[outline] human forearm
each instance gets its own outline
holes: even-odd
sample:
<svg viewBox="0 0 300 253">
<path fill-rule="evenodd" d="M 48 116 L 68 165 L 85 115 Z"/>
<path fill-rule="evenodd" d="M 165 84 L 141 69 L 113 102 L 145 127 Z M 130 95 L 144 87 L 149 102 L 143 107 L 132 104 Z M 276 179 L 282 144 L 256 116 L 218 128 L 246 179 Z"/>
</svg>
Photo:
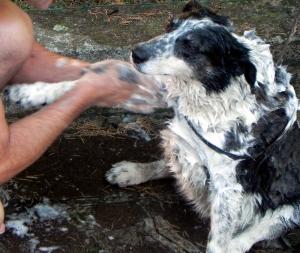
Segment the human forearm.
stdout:
<svg viewBox="0 0 300 253">
<path fill-rule="evenodd" d="M 91 64 L 89 63 L 67 57 L 62 56 L 51 52 L 46 49 L 35 41 L 30 56 L 24 63 L 20 69 L 13 78 L 10 82 L 11 84 L 20 83 L 33 83 L 38 81 L 42 81 L 51 83 L 56 82 L 71 80 L 75 80 L 80 77 L 82 68 Z"/>
<path fill-rule="evenodd" d="M 40 111 L 13 124 L 8 127 L 4 115 L 3 108 L 0 115 L 0 183 L 6 181 L 24 169 L 38 159 L 41 155 L 65 128 L 85 109 L 91 105 L 95 105 L 107 107 L 116 106 L 122 106 L 132 111 L 139 112 L 148 113 L 161 104 L 161 99 L 159 86 L 133 68 L 130 64 L 118 61 L 106 61 L 91 66 L 74 84 L 74 88 L 54 103 L 45 107 Z"/>
<path fill-rule="evenodd" d="M 10 125 L 7 129 L 6 138 L 4 139 L 0 162 L 0 183 L 5 182 L 17 174 L 37 160 L 66 127 L 86 108 L 91 105 L 92 97 L 92 92 L 87 89 L 83 89 L 79 86 L 67 94 L 61 99 L 54 103 L 33 114 Z M 6 134 L 2 133 L 3 137 Z"/>
</svg>

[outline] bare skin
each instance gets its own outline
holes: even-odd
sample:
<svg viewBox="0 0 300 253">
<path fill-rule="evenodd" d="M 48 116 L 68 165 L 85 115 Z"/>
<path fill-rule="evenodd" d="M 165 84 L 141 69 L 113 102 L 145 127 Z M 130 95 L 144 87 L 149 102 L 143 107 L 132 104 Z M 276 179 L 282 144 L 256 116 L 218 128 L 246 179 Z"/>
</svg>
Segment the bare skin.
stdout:
<svg viewBox="0 0 300 253">
<path fill-rule="evenodd" d="M 25 13 L 9 0 L 0 0 L 0 7 L 0 91 L 7 85 L 17 83 L 32 83 L 36 81 L 56 82 L 68 80 L 78 80 L 78 85 L 56 102 L 43 108 L 39 111 L 20 120 L 10 125 L 6 121 L 3 103 L 0 100 L 0 184 L 6 182 L 36 161 L 71 122 L 83 111 L 92 105 L 111 106 L 122 104 L 130 104 L 126 107 L 137 112 L 150 112 L 154 107 L 155 85 L 136 73 L 139 83 L 131 84 L 130 80 L 120 79 L 119 67 L 130 69 L 129 65 L 119 61 L 108 61 L 92 65 L 89 63 L 60 56 L 50 52 L 34 41 L 32 33 L 32 24 L 30 19 Z M 47 8 L 52 0 L 27 0 L 37 8 Z M 134 94 L 144 98 L 135 104 L 132 98 Z M 5 228 L 2 217 L 0 217 L 0 232 L 4 232 Z M 101 74 L 97 69 L 104 67 L 105 71 Z M 83 68 L 89 69 L 82 75 Z"/>
</svg>

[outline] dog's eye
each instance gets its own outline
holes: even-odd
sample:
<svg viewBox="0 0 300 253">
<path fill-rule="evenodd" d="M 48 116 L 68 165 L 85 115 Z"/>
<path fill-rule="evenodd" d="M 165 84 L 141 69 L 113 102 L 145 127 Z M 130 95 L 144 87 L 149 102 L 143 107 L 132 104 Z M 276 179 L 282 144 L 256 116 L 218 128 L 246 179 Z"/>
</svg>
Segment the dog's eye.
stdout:
<svg viewBox="0 0 300 253">
<path fill-rule="evenodd" d="M 193 41 L 192 41 L 188 39 L 184 39 L 181 43 L 183 44 L 181 44 L 182 50 L 182 56 L 185 58 L 192 58 L 196 56 L 199 52 L 198 46 L 194 45 Z"/>
</svg>

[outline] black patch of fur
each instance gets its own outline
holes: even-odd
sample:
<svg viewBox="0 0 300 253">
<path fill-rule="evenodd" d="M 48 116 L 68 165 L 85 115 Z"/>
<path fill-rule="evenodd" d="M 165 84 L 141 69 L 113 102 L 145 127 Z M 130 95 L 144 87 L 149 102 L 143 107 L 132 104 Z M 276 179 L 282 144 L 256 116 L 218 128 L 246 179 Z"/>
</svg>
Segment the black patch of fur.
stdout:
<svg viewBox="0 0 300 253">
<path fill-rule="evenodd" d="M 206 180 L 205 184 L 208 185 L 210 182 L 210 176 L 208 168 L 205 166 L 203 166 L 203 169 L 206 175 Z"/>
<path fill-rule="evenodd" d="M 212 20 L 214 22 L 220 25 L 222 25 L 227 27 L 231 27 L 231 25 L 228 17 L 226 16 L 222 16 L 215 13 L 209 9 L 202 6 L 198 1 L 192 0 L 187 3 L 183 9 L 183 13 L 180 19 L 187 19 L 191 18 L 198 19 L 208 18 Z"/>
<path fill-rule="evenodd" d="M 166 27 L 166 31 L 167 33 L 171 32 L 175 30 L 179 27 L 182 22 L 181 20 L 177 19 L 171 19 L 169 23 L 168 23 Z"/>
<path fill-rule="evenodd" d="M 300 130 L 297 122 L 293 126 L 285 135 L 285 136 L 268 148 L 266 152 L 260 155 L 253 160 L 250 159 L 240 162 L 237 167 L 237 180 L 243 187 L 246 192 L 259 193 L 263 199 L 261 207 L 262 211 L 272 208 L 273 209 L 281 205 L 294 203 L 300 196 L 300 145 L 297 140 L 300 140 Z"/>
<path fill-rule="evenodd" d="M 249 132 L 247 128 L 244 123 L 240 120 L 238 120 L 234 126 L 225 134 L 225 141 L 224 150 L 228 152 L 229 151 L 235 151 L 240 149 L 246 144 L 242 142 L 242 137 L 249 134 Z"/>
<path fill-rule="evenodd" d="M 154 55 L 155 55 L 156 50 L 160 49 L 158 47 L 160 46 L 163 47 L 162 43 L 158 43 L 161 45 L 158 45 L 156 42 L 155 44 L 151 43 L 144 43 L 137 45 L 132 51 L 132 58 L 134 63 L 137 64 L 141 64 L 147 61 Z"/>
<path fill-rule="evenodd" d="M 269 98 L 267 94 L 265 86 L 260 82 L 257 82 L 257 85 L 254 91 L 254 94 L 258 103 L 263 104 L 265 104 L 269 102 Z M 269 105 L 272 106 L 272 104 Z"/>
<path fill-rule="evenodd" d="M 249 49 L 235 39 L 226 28 L 219 26 L 210 26 L 208 27 L 201 28 L 185 33 L 176 40 L 175 49 L 175 55 L 191 65 L 196 74 L 196 78 L 204 85 L 208 92 L 220 92 L 225 90 L 228 86 L 233 78 L 244 74 L 245 78 L 253 90 L 256 79 L 256 69 L 249 59 Z"/>
<path fill-rule="evenodd" d="M 275 96 L 271 97 L 266 93 L 266 89 L 267 89 L 266 85 L 263 84 L 259 82 L 256 83 L 258 84 L 255 88 L 254 93 L 256 97 L 257 102 L 269 108 L 279 107 L 283 107 L 288 103 L 290 103 L 287 101 L 293 97 L 293 95 L 290 91 L 286 90 L 281 92 L 278 92 Z"/>
<path fill-rule="evenodd" d="M 280 108 L 262 116 L 258 121 L 258 122 L 252 125 L 251 134 L 255 138 L 255 143 L 252 147 L 248 148 L 247 152 L 253 157 L 255 157 L 262 152 L 274 142 L 282 133 L 289 121 L 289 119 L 286 113 L 284 108 Z"/>
</svg>

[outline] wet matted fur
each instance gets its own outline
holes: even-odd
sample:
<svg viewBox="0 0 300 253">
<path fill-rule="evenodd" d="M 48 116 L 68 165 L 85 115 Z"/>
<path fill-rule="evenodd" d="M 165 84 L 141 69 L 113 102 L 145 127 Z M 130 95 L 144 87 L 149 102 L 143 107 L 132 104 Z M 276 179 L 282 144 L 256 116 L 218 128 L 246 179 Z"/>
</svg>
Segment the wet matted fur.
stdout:
<svg viewBox="0 0 300 253">
<path fill-rule="evenodd" d="M 133 185 L 153 179 L 165 177 L 169 173 L 176 178 L 178 187 L 187 200 L 191 202 L 198 213 L 212 220 L 207 248 L 208 253 L 242 253 L 248 251 L 256 242 L 276 239 L 288 230 L 300 225 L 300 145 L 294 144 L 300 139 L 300 133 L 296 118 L 298 103 L 294 89 L 290 84 L 290 77 L 285 68 L 274 64 L 268 45 L 252 31 L 245 32 L 243 36 L 235 34 L 228 19 L 217 15 L 202 7 L 197 2 L 190 2 L 185 8 L 182 16 L 172 20 L 167 29 L 166 33 L 147 42 L 139 44 L 132 52 L 132 59 L 138 70 L 146 74 L 158 76 L 165 82 L 168 102 L 175 112 L 175 116 L 161 134 L 163 140 L 164 160 L 148 164 L 122 162 L 117 164 L 106 174 L 109 182 L 122 186 Z"/>
</svg>

